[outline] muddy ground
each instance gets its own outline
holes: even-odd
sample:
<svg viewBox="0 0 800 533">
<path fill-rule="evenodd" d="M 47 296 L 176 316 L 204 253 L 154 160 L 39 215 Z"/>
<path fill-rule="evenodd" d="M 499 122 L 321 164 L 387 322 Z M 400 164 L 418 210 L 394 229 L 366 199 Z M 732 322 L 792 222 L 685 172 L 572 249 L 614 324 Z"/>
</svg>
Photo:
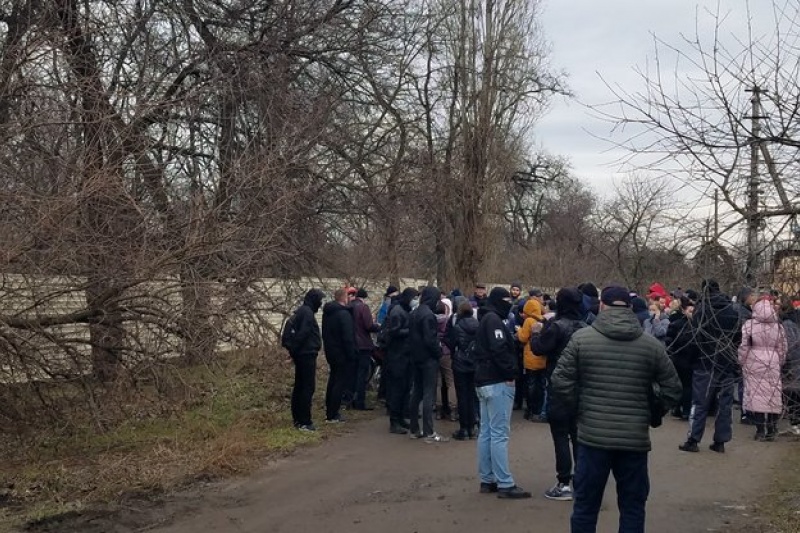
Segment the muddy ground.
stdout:
<svg viewBox="0 0 800 533">
<path fill-rule="evenodd" d="M 245 479 L 202 484 L 154 503 L 130 501 L 116 515 L 89 515 L 36 529 L 42 531 L 195 533 L 199 532 L 318 533 L 460 533 L 496 530 L 508 533 L 569 531 L 570 502 L 547 501 L 541 494 L 554 482 L 554 461 L 548 425 L 527 422 L 515 411 L 510 450 L 512 469 L 518 484 L 534 493 L 533 499 L 517 501 L 498 500 L 495 496 L 477 493 L 475 441 L 430 444 L 387 433 L 388 421 L 383 417 L 354 425 L 350 433 L 276 462 Z M 790 442 L 758 443 L 751 439 L 753 428 L 736 425 L 734 439 L 723 456 L 709 451 L 705 442 L 697 455 L 678 451 L 677 446 L 685 436 L 686 424 L 669 418 L 661 428 L 652 431 L 654 448 L 650 458 L 651 492 L 647 510 L 647 531 L 652 532 L 761 531 L 761 527 L 752 517 L 752 504 L 768 485 L 788 447 L 798 445 Z M 598 531 L 616 531 L 617 517 L 613 480 L 608 487 L 600 517 Z M 437 422 L 439 431 L 449 435 L 456 426 L 449 422 Z"/>
</svg>

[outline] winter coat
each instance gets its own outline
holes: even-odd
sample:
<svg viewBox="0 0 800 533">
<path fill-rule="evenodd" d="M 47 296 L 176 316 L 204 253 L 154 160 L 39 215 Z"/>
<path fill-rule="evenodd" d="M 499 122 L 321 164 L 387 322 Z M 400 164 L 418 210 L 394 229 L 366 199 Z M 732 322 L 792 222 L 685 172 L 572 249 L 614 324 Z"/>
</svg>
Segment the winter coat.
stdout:
<svg viewBox="0 0 800 533">
<path fill-rule="evenodd" d="M 306 294 L 303 304 L 296 310 L 295 315 L 294 322 L 295 332 L 293 346 L 289 353 L 293 357 L 303 355 L 317 355 L 322 347 L 322 342 L 319 325 L 315 316 L 321 306 L 324 295 L 320 290 L 311 290 Z"/>
<path fill-rule="evenodd" d="M 416 364 L 422 364 L 432 359 L 439 361 L 442 354 L 442 350 L 438 335 L 439 328 L 437 320 L 433 310 L 439 301 L 440 291 L 435 287 L 426 287 L 421 293 L 418 307 L 411 313 L 410 322 L 410 345 L 412 362 Z"/>
<path fill-rule="evenodd" d="M 358 350 L 369 351 L 373 351 L 375 347 L 370 333 L 377 333 L 380 328 L 373 320 L 371 313 L 368 306 L 362 300 L 357 298 L 351 304 L 353 311 L 355 326 L 356 343 Z"/>
<path fill-rule="evenodd" d="M 753 307 L 753 318 L 747 321 L 742 328 L 742 343 L 738 350 L 738 354 L 744 380 L 744 391 L 743 408 L 749 412 L 781 414 L 783 408 L 782 393 L 781 369 L 786 359 L 788 346 L 786 333 L 771 302 L 767 300 L 760 300 Z"/>
<path fill-rule="evenodd" d="M 436 314 L 437 326 L 437 333 L 439 341 L 441 346 L 442 356 L 451 356 L 451 351 L 447 337 L 448 316 L 443 314 Z"/>
<path fill-rule="evenodd" d="M 738 368 L 736 351 L 741 342 L 741 323 L 739 314 L 728 296 L 720 292 L 707 292 L 696 307 L 691 321 L 693 334 L 693 341 L 698 353 L 695 369 L 700 368 L 708 370 L 715 368 L 724 372 L 737 373 Z"/>
<path fill-rule="evenodd" d="M 386 351 L 386 360 L 390 363 L 396 363 L 402 366 L 407 365 L 410 361 L 410 302 L 404 303 L 398 301 L 391 306 L 387 314 L 384 327 L 388 343 Z"/>
<path fill-rule="evenodd" d="M 476 337 L 476 360 L 475 383 L 476 387 L 490 385 L 515 380 L 517 375 L 517 361 L 515 341 L 504 322 L 505 314 L 498 311 L 493 304 L 489 302 L 479 310 L 480 323 Z"/>
<path fill-rule="evenodd" d="M 644 320 L 642 325 L 645 333 L 652 335 L 654 337 L 663 343 L 667 335 L 667 330 L 670 322 L 667 313 L 662 313 L 659 317 L 654 317 L 648 313 L 648 317 Z"/>
<path fill-rule="evenodd" d="M 454 372 L 470 373 L 474 373 L 475 369 L 475 361 L 470 360 L 466 357 L 467 351 L 471 343 L 475 340 L 480 324 L 478 320 L 472 316 L 460 317 L 452 327 L 452 331 L 454 340 L 453 365 Z"/>
<path fill-rule="evenodd" d="M 576 331 L 562 353 L 552 377 L 552 395 L 578 415 L 578 440 L 582 445 L 609 450 L 648 451 L 652 448 L 649 437 L 650 409 L 649 398 L 656 383 L 661 401 L 668 408 L 681 400 L 682 387 L 674 367 L 668 359 L 664 346 L 651 336 L 645 334 L 630 308 L 610 307 L 601 311 L 593 325 Z"/>
<path fill-rule="evenodd" d="M 376 318 L 377 323 L 382 325 L 386 319 L 388 315 L 389 310 L 392 304 L 392 299 L 388 297 L 383 299 L 383 301 Z"/>
<path fill-rule="evenodd" d="M 328 303 L 323 307 L 322 328 L 322 336 L 324 344 L 326 360 L 331 365 L 342 365 L 356 358 L 356 352 L 355 331 L 352 308 L 334 301 Z"/>
<path fill-rule="evenodd" d="M 793 392 L 800 393 L 800 327 L 796 321 L 791 319 L 784 319 L 783 324 L 786 335 L 788 348 L 787 355 L 783 370 L 783 382 L 784 390 Z"/>
<path fill-rule="evenodd" d="M 682 311 L 678 311 L 670 316 L 670 321 L 665 339 L 665 344 L 667 348 L 667 352 L 676 368 L 688 371 L 692 369 L 697 363 L 699 357 L 697 347 L 693 340 L 694 335 L 689 318 Z"/>
<path fill-rule="evenodd" d="M 523 347 L 523 365 L 526 370 L 532 371 L 545 370 L 547 362 L 546 358 L 533 352 L 530 341 L 533 336 L 533 329 L 536 324 L 543 321 L 542 305 L 538 300 L 531 298 L 526 303 L 524 307 L 524 312 L 526 316 L 522 326 L 517 333 L 517 338 Z"/>
</svg>

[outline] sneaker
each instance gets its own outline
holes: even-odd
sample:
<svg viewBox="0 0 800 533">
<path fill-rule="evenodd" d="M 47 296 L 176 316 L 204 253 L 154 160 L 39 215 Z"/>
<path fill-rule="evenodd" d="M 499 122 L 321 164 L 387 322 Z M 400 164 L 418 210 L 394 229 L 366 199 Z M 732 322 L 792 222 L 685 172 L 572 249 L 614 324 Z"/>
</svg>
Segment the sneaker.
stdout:
<svg viewBox="0 0 800 533">
<path fill-rule="evenodd" d="M 697 442 L 689 438 L 685 443 L 679 445 L 679 450 L 687 452 L 699 452 L 699 448 Z"/>
<path fill-rule="evenodd" d="M 312 424 L 307 424 L 303 425 L 297 425 L 296 427 L 299 431 L 308 432 L 316 432 L 317 428 Z"/>
<path fill-rule="evenodd" d="M 570 501 L 573 499 L 573 495 L 572 490 L 569 484 L 561 483 L 557 483 L 555 486 L 545 492 L 544 496 L 548 499 L 560 501 Z"/>
<path fill-rule="evenodd" d="M 503 499 L 522 499 L 531 498 L 531 493 L 524 490 L 517 485 L 507 488 L 498 488 L 497 497 Z"/>
<path fill-rule="evenodd" d="M 394 424 L 390 426 L 390 433 L 395 434 L 402 434 L 404 435 L 408 433 L 408 430 L 396 424 Z"/>
<path fill-rule="evenodd" d="M 715 452 L 718 453 L 725 453 L 725 447 L 723 442 L 713 442 L 709 447 L 710 450 Z"/>
<path fill-rule="evenodd" d="M 429 443 L 442 443 L 449 442 L 449 438 L 445 437 L 434 432 L 434 433 L 428 436 L 424 437 L 424 442 Z"/>
<path fill-rule="evenodd" d="M 792 425 L 787 428 L 788 433 L 793 435 L 800 436 L 800 424 L 796 424 L 798 425 Z"/>
<path fill-rule="evenodd" d="M 331 424 L 338 424 L 343 423 L 346 421 L 341 415 L 337 415 L 336 417 L 328 419 L 326 419 L 326 423 Z"/>
<path fill-rule="evenodd" d="M 412 432 L 409 432 L 409 438 L 412 439 L 420 439 L 424 438 L 424 435 L 420 432 L 416 433 Z"/>
<path fill-rule="evenodd" d="M 480 484 L 480 488 L 479 492 L 482 493 L 497 493 L 499 489 L 498 488 L 497 483 L 489 483 L 481 482 Z"/>
</svg>

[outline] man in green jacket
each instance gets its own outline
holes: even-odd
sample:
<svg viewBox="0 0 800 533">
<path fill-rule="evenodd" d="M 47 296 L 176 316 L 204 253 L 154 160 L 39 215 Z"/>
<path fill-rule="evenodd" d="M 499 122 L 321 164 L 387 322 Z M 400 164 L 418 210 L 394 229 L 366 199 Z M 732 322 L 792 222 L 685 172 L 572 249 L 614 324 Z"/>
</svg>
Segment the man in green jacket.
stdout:
<svg viewBox="0 0 800 533">
<path fill-rule="evenodd" d="M 574 502 L 571 523 L 571 533 L 592 533 L 596 531 L 596 523 L 609 473 L 613 472 L 617 484 L 618 504 L 620 510 L 619 533 L 644 532 L 645 506 L 649 491 L 648 454 L 651 448 L 649 433 L 651 395 L 655 389 L 666 408 L 678 403 L 682 395 L 680 381 L 663 345 L 653 337 L 645 334 L 631 308 L 631 298 L 628 289 L 618 286 L 609 286 L 602 290 L 600 312 L 593 325 L 576 332 L 562 353 L 552 377 L 551 388 L 553 395 L 578 414 L 578 455 L 574 480 Z"/>
</svg>

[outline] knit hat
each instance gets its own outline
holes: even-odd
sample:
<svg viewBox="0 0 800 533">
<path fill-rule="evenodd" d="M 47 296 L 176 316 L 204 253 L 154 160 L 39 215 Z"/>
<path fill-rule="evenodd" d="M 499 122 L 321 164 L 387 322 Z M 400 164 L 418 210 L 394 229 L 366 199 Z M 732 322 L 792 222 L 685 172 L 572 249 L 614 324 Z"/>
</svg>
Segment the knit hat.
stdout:
<svg viewBox="0 0 800 533">
<path fill-rule="evenodd" d="M 631 300 L 630 292 L 627 288 L 620 286 L 612 285 L 604 288 L 601 293 L 601 302 L 608 306 L 623 307 L 621 306 L 630 307 L 632 298 Z"/>
<path fill-rule="evenodd" d="M 585 282 L 578 287 L 583 294 L 592 298 L 598 298 L 599 296 L 598 289 L 593 283 L 589 282 Z"/>
<path fill-rule="evenodd" d="M 368 298 L 368 294 L 366 290 L 363 288 L 359 288 L 356 294 L 356 297 L 359 298 Z"/>
<path fill-rule="evenodd" d="M 387 289 L 384 295 L 385 298 L 389 297 L 394 294 L 398 293 L 399 289 L 396 287 L 392 285 L 390 285 Z"/>
<path fill-rule="evenodd" d="M 521 290 L 522 288 L 522 282 L 520 281 L 513 281 L 510 286 L 510 288 L 517 288 Z"/>
</svg>

